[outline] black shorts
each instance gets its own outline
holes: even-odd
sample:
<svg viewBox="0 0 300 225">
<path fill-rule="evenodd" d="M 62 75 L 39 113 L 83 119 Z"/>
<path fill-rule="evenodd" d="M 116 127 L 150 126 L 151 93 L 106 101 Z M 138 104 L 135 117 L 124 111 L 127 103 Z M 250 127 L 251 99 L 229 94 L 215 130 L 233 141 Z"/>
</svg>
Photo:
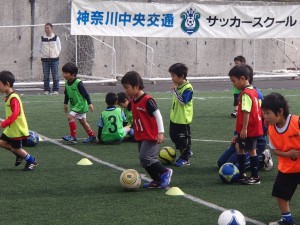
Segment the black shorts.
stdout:
<svg viewBox="0 0 300 225">
<path fill-rule="evenodd" d="M 22 148 L 24 144 L 26 147 L 27 142 L 27 138 L 19 140 L 14 140 L 8 137 L 3 133 L 2 134 L 0 138 L 1 140 L 5 141 L 11 145 L 13 147 L 11 148 L 17 149 Z"/>
<path fill-rule="evenodd" d="M 300 182 L 300 173 L 283 173 L 278 171 L 278 173 L 276 179 L 274 183 L 272 192 L 272 196 L 280 198 L 285 200 L 290 201 L 297 187 Z"/>
<path fill-rule="evenodd" d="M 257 143 L 257 141 L 258 137 L 247 137 L 246 139 L 242 139 L 241 140 L 240 135 L 238 135 L 237 142 L 239 144 L 239 148 L 245 151 L 247 151 L 251 150 L 256 149 Z"/>
</svg>

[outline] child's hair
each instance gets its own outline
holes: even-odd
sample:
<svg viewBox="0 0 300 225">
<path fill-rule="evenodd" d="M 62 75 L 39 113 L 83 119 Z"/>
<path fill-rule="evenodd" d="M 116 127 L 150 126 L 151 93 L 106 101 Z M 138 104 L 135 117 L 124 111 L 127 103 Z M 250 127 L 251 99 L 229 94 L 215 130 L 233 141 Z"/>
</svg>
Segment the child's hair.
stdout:
<svg viewBox="0 0 300 225">
<path fill-rule="evenodd" d="M 168 73 L 172 73 L 175 74 L 179 77 L 184 77 L 182 78 L 186 79 L 188 71 L 188 69 L 186 65 L 182 63 L 176 63 L 174 64 L 170 67 L 168 71 L 170 72 Z"/>
<path fill-rule="evenodd" d="M 118 99 L 118 103 L 125 103 L 125 100 L 130 101 L 130 97 L 124 92 L 119 92 L 118 94 L 117 92 Z"/>
<path fill-rule="evenodd" d="M 245 56 L 244 58 L 242 55 L 238 55 L 240 56 L 236 56 L 234 59 L 234 61 L 238 61 L 245 64 L 246 62 Z"/>
<path fill-rule="evenodd" d="M 116 105 L 118 101 L 118 95 L 116 93 L 112 92 L 108 92 L 106 95 L 106 96 L 105 100 L 107 105 L 110 106 Z"/>
<path fill-rule="evenodd" d="M 75 64 L 68 62 L 70 63 L 66 63 L 62 68 L 62 71 L 66 73 L 69 73 L 75 77 L 76 77 L 76 76 L 78 72 L 78 68 Z"/>
<path fill-rule="evenodd" d="M 51 26 L 49 27 L 53 28 L 53 25 L 50 23 L 46 23 L 45 26 Z"/>
<path fill-rule="evenodd" d="M 140 90 L 143 90 L 144 88 L 143 80 L 142 79 L 140 75 L 140 74 L 135 71 L 130 71 L 128 72 L 122 77 L 121 82 L 122 85 L 126 85 L 127 84 L 133 86 L 131 87 L 138 86 Z"/>
<path fill-rule="evenodd" d="M 13 74 L 9 71 L 1 71 L 0 74 L 0 80 L 4 85 L 8 83 L 10 84 L 10 88 L 11 86 L 12 88 L 15 81 L 15 78 Z"/>
<path fill-rule="evenodd" d="M 266 96 L 265 96 L 262 102 L 261 108 L 264 110 L 268 109 L 274 112 L 274 113 L 277 117 L 281 109 L 283 110 L 283 114 L 284 118 L 287 118 L 290 113 L 289 110 L 288 102 L 281 94 L 277 93 L 272 93 Z"/>
<path fill-rule="evenodd" d="M 235 65 L 229 72 L 229 77 L 235 77 L 239 79 L 243 76 L 245 77 L 245 79 L 250 81 L 250 78 L 252 83 L 253 79 L 253 71 L 251 67 L 249 65 L 245 64 L 238 64 L 240 65 Z"/>
</svg>

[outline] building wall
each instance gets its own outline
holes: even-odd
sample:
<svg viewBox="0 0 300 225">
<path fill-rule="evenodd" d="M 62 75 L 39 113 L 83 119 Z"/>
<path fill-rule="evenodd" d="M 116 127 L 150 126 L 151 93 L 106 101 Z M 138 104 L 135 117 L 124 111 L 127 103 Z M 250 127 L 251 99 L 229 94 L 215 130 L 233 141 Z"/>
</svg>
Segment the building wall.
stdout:
<svg viewBox="0 0 300 225">
<path fill-rule="evenodd" d="M 80 73 L 90 75 L 104 77 L 110 77 L 113 71 L 118 74 L 123 74 L 130 70 L 136 70 L 146 77 L 153 76 L 166 77 L 169 66 L 176 62 L 182 62 L 188 64 L 190 76 L 200 76 L 225 75 L 233 65 L 233 58 L 238 55 L 246 56 L 247 63 L 253 66 L 255 70 L 262 71 L 276 70 L 295 67 L 288 58 L 295 60 L 297 65 L 300 65 L 300 52 L 296 58 L 295 48 L 273 39 L 261 39 L 257 40 L 247 39 L 205 39 L 163 38 L 137 38 L 137 41 L 129 37 L 97 37 L 101 42 L 89 37 L 81 37 L 77 39 L 78 53 L 77 59 L 75 50 L 76 42 L 74 36 L 70 35 L 70 26 L 55 26 L 55 33 L 61 38 L 62 48 L 60 66 L 69 61 L 77 62 L 80 68 Z M 0 35 L 1 70 L 6 69 L 13 71 L 20 80 L 42 80 L 42 69 L 38 49 L 39 38 L 44 32 L 43 24 L 49 22 L 54 23 L 70 23 L 71 0 L 9 0 L 0 0 Z M 281 39 L 289 44 L 294 45 L 300 50 L 300 38 L 298 39 Z M 32 23 L 41 26 L 29 27 L 2 27 L 17 25 L 28 25 Z M 191 2 L 189 1 L 168 1 L 158 0 L 154 2 Z M 131 0 L 137 2 L 150 2 L 146 0 Z M 30 14 L 34 8 L 34 16 Z M 147 47 L 139 42 L 146 43 Z M 214 2 L 209 0 L 208 4 Z M 259 2 L 254 4 L 263 4 Z M 33 42 L 31 47 L 32 36 Z"/>
</svg>

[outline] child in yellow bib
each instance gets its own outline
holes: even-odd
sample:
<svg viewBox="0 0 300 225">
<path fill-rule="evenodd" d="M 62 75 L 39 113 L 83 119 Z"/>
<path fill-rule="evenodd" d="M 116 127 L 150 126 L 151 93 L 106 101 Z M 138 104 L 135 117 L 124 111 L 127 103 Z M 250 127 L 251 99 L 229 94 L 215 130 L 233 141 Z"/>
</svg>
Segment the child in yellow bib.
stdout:
<svg viewBox="0 0 300 225">
<path fill-rule="evenodd" d="M 4 130 L 0 138 L 0 146 L 16 155 L 16 159 L 15 166 L 20 165 L 23 159 L 26 160 L 26 164 L 23 170 L 26 171 L 31 171 L 38 165 L 34 157 L 30 155 L 27 151 L 22 148 L 23 143 L 27 141 L 29 134 L 27 122 L 24 112 L 22 102 L 18 94 L 15 93 L 13 89 L 13 85 L 15 81 L 15 77 L 11 72 L 7 71 L 2 71 L 0 74 L 0 92 L 6 94 L 5 101 L 6 119 L 1 121 L 0 126 Z"/>
</svg>

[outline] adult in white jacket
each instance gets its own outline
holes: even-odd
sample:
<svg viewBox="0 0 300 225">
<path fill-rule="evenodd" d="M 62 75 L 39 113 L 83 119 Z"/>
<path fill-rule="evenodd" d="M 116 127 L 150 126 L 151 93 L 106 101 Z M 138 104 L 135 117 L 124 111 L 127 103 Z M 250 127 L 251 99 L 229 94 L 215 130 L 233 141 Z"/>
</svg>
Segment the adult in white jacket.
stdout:
<svg viewBox="0 0 300 225">
<path fill-rule="evenodd" d="M 59 75 L 58 71 L 59 61 L 59 57 L 61 49 L 61 43 L 59 37 L 53 33 L 53 25 L 50 23 L 46 23 L 45 26 L 45 33 L 40 39 L 40 44 L 39 46 L 41 59 L 43 68 L 44 82 L 44 94 L 48 96 L 51 92 L 50 85 L 50 72 L 51 70 L 53 81 L 53 90 L 52 88 L 53 93 L 51 94 L 58 94 L 59 88 Z"/>
</svg>

